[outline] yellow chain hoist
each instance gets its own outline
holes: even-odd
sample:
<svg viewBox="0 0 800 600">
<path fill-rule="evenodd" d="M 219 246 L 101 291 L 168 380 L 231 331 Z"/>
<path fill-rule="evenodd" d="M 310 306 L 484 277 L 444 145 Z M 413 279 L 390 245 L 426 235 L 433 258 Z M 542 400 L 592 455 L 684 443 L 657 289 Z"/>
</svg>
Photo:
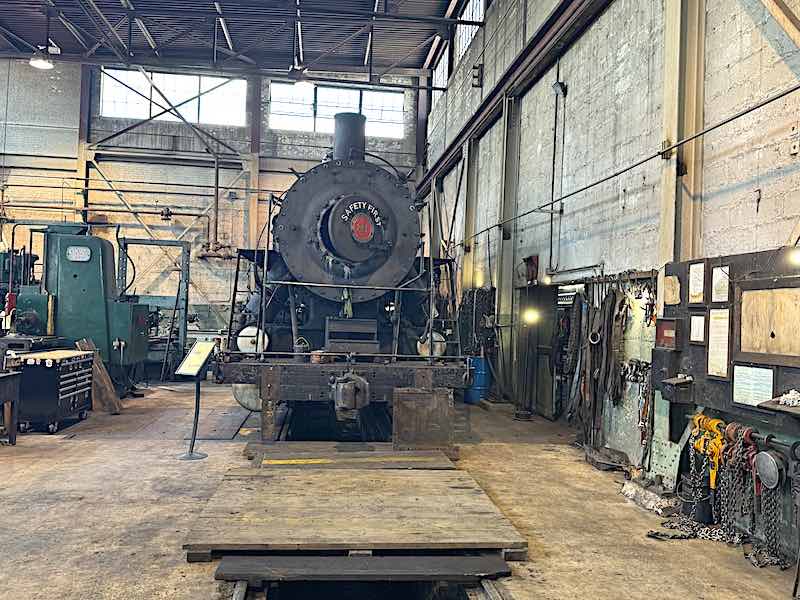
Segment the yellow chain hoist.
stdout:
<svg viewBox="0 0 800 600">
<path fill-rule="evenodd" d="M 709 481 L 711 490 L 716 489 L 717 485 L 717 476 L 723 451 L 725 445 L 724 432 L 726 425 L 723 420 L 711 418 L 698 412 L 692 419 L 694 427 L 692 434 L 694 441 L 694 449 L 701 454 L 707 454 L 709 461 Z"/>
</svg>

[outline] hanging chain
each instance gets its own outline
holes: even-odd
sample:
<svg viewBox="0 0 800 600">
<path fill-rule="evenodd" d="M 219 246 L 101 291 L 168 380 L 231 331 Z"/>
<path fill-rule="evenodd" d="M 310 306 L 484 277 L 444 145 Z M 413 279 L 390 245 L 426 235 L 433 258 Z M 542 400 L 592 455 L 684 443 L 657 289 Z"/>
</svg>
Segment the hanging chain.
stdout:
<svg viewBox="0 0 800 600">
<path fill-rule="evenodd" d="M 783 570 L 788 568 L 789 564 L 782 557 L 779 546 L 779 525 L 781 509 L 781 493 L 780 486 L 770 490 L 764 486 L 761 496 L 761 504 L 762 524 L 765 542 L 764 544 L 754 544 L 751 552 L 745 556 L 757 567 L 776 566 Z"/>
<path fill-rule="evenodd" d="M 701 433 L 693 432 L 689 440 L 689 465 L 688 490 L 684 490 L 684 501 L 691 505 L 688 513 L 674 516 L 662 522 L 662 527 L 677 532 L 673 534 L 651 531 L 648 535 L 663 539 L 702 539 L 740 545 L 747 543 L 754 529 L 755 519 L 754 503 L 755 479 L 748 467 L 749 461 L 745 432 L 741 428 L 736 431 L 734 442 L 722 454 L 728 458 L 719 465 L 716 492 L 711 503 L 713 525 L 706 525 L 697 521 L 698 506 L 710 498 L 704 496 L 710 460 L 708 452 L 698 452 L 696 445 Z M 765 541 L 762 545 L 754 542 L 751 552 L 745 554 L 746 558 L 757 567 L 776 566 L 785 570 L 789 565 L 781 556 L 779 544 L 780 535 L 779 528 L 781 509 L 781 491 L 779 487 L 773 489 L 764 488 L 761 494 L 762 527 Z M 748 517 L 748 530 L 743 533 L 737 527 L 737 517 Z M 800 485 L 793 480 L 792 491 L 800 493 Z"/>
</svg>

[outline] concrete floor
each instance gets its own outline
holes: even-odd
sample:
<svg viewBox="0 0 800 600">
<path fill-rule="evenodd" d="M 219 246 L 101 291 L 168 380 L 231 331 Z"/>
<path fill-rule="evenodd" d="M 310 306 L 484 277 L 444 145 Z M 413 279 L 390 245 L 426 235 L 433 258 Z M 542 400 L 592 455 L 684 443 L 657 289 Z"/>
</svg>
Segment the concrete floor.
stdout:
<svg viewBox="0 0 800 600">
<path fill-rule="evenodd" d="M 242 456 L 243 438 L 254 433 L 246 428 L 235 440 L 200 442 L 209 459 L 197 462 L 180 462 L 174 458 L 185 449 L 184 435 L 189 430 L 193 398 L 191 386 L 173 385 L 150 390 L 145 398 L 129 401 L 122 416 L 96 415 L 53 436 L 34 434 L 21 436 L 17 447 L 0 447 L 0 512 L 0 599 L 182 599 L 217 598 L 221 596 L 212 576 L 215 564 L 187 564 L 181 546 L 189 526 L 228 468 L 248 464 Z M 541 420 L 530 423 L 515 422 L 505 413 L 475 409 L 472 420 L 476 441 L 462 447 L 460 466 L 471 473 L 530 542 L 530 562 L 514 564 L 514 575 L 501 584 L 516 599 L 722 599 L 755 597 L 766 600 L 790 597 L 791 574 L 770 569 L 758 570 L 745 561 L 739 549 L 700 540 L 664 542 L 647 539 L 644 534 L 661 520 L 637 507 L 620 495 L 621 475 L 598 472 L 584 462 L 581 451 L 571 445 L 572 432 Z M 204 416 L 234 406 L 228 387 L 209 385 L 204 389 Z"/>
</svg>

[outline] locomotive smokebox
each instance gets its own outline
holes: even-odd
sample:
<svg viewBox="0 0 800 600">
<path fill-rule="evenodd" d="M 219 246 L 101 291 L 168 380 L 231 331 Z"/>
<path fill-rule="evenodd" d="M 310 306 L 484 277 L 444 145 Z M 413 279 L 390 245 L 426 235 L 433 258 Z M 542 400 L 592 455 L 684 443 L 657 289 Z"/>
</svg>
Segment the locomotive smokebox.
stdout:
<svg viewBox="0 0 800 600">
<path fill-rule="evenodd" d="M 365 153 L 365 131 L 366 117 L 357 113 L 339 113 L 335 115 L 333 159 L 345 161 L 350 160 L 364 161 Z"/>
</svg>

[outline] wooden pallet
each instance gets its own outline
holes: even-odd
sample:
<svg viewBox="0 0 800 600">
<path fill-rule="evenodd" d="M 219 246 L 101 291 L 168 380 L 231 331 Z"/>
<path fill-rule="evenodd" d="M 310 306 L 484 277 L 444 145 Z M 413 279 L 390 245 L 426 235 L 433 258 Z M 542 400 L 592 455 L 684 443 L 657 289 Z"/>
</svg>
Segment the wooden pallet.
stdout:
<svg viewBox="0 0 800 600">
<path fill-rule="evenodd" d="M 482 550 L 501 553 L 510 560 L 523 560 L 528 543 L 501 513 L 470 475 L 456 470 L 345 468 L 281 468 L 277 469 L 237 470 L 230 471 L 197 520 L 184 545 L 188 561 L 205 561 L 224 554 L 301 552 L 314 554 L 359 552 L 418 554 L 467 554 Z"/>
</svg>

